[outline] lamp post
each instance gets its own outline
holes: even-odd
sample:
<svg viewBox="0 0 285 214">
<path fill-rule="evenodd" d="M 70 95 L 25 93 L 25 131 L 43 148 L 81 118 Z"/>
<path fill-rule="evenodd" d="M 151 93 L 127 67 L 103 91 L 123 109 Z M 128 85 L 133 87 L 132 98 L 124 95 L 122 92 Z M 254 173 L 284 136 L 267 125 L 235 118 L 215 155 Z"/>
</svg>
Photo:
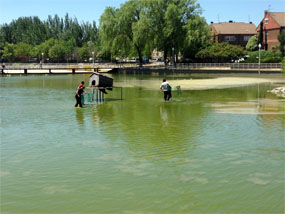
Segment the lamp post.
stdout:
<svg viewBox="0 0 285 214">
<path fill-rule="evenodd" d="M 260 65 L 260 56 L 261 56 L 260 52 L 261 48 L 261 44 L 258 45 L 259 49 L 259 71 L 258 72 L 260 76 L 261 63 Z"/>
<path fill-rule="evenodd" d="M 44 53 L 42 51 L 41 56 L 42 54 L 42 60 L 40 62 L 40 67 L 42 70 L 42 64 L 44 60 Z"/>
<path fill-rule="evenodd" d="M 94 50 L 92 53 L 92 62 L 93 72 L 94 70 Z"/>
<path fill-rule="evenodd" d="M 175 61 L 174 56 L 175 58 L 174 53 L 174 47 L 172 47 L 172 64 L 173 68 L 175 65 Z"/>
<path fill-rule="evenodd" d="M 121 50 L 119 50 L 120 63 L 120 69 L 121 67 L 121 60 L 122 62 L 121 54 Z"/>
</svg>

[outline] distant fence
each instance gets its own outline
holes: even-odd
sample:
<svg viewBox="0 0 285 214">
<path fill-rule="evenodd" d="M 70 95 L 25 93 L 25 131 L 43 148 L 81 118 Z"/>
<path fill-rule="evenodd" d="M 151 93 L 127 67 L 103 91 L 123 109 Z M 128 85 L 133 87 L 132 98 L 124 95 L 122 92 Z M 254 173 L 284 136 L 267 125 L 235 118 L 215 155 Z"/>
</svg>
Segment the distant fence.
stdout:
<svg viewBox="0 0 285 214">
<path fill-rule="evenodd" d="M 257 63 L 177 63 L 176 66 L 176 68 L 183 69 L 208 69 L 206 68 L 212 69 L 216 68 L 217 69 L 231 69 L 244 70 L 248 70 L 255 69 L 253 70 L 259 69 L 259 64 Z M 260 69 L 274 69 L 281 70 L 282 66 L 282 64 L 280 63 L 261 63 L 260 65 Z"/>
<path fill-rule="evenodd" d="M 7 63 L 5 69 L 9 70 L 10 69 L 18 70 L 27 69 L 38 69 L 42 67 L 44 69 L 66 69 L 70 70 L 74 69 L 79 70 L 90 70 L 93 68 L 93 64 L 91 63 L 43 63 L 42 66 L 38 63 Z M 94 68 L 110 68 L 119 67 L 119 65 L 114 63 L 95 63 L 94 66 Z"/>
<path fill-rule="evenodd" d="M 167 67 L 172 69 L 195 70 L 254 70 L 258 70 L 260 65 L 261 70 L 271 70 L 282 71 L 282 63 L 262 63 L 259 65 L 258 63 L 176 63 L 175 66 L 168 65 Z M 93 63 L 43 63 L 41 68 L 50 69 L 66 69 L 70 70 L 74 69 L 79 70 L 91 70 L 93 67 Z M 117 62 L 119 63 L 95 63 L 94 68 L 136 68 L 139 66 L 138 63 L 123 63 Z M 39 69 L 41 64 L 35 63 L 23 64 L 15 63 L 6 64 L 6 69 Z M 143 68 L 156 69 L 161 69 L 165 68 L 164 62 L 159 63 L 151 63 L 143 64 Z"/>
</svg>

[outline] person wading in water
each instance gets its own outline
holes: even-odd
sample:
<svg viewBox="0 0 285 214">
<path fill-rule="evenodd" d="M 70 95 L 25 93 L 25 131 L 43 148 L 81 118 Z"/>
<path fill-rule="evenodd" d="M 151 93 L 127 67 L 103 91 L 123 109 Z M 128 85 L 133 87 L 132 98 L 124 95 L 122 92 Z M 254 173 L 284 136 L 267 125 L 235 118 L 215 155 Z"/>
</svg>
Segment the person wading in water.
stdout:
<svg viewBox="0 0 285 214">
<path fill-rule="evenodd" d="M 75 106 L 76 108 L 79 104 L 80 107 L 82 107 L 81 97 L 84 91 L 84 81 L 82 81 L 80 85 L 79 83 L 78 89 L 77 87 L 75 98 L 76 98 L 76 102 Z"/>
<path fill-rule="evenodd" d="M 170 101 L 168 100 L 172 97 L 171 94 L 171 87 L 167 81 L 165 80 L 167 79 L 163 79 L 163 83 L 160 85 L 160 89 L 163 90 L 164 94 L 164 100 L 166 101 Z"/>
</svg>

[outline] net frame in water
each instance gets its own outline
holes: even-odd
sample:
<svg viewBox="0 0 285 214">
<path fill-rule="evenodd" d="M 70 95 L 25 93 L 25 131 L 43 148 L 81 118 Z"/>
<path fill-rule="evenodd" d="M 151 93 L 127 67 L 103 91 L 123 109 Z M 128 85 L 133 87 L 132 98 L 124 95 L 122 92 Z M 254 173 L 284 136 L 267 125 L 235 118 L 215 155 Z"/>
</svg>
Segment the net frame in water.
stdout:
<svg viewBox="0 0 285 214">
<path fill-rule="evenodd" d="M 119 86 L 103 87 L 93 86 L 89 86 L 85 88 L 88 89 L 92 89 L 92 91 L 91 95 L 92 93 L 91 97 L 92 95 L 91 101 L 87 101 L 90 103 L 97 102 L 104 102 L 104 94 L 103 90 L 107 90 L 119 88 L 120 90 L 120 100 L 123 100 L 123 87 Z M 87 95 L 89 94 L 91 93 L 87 93 Z"/>
</svg>

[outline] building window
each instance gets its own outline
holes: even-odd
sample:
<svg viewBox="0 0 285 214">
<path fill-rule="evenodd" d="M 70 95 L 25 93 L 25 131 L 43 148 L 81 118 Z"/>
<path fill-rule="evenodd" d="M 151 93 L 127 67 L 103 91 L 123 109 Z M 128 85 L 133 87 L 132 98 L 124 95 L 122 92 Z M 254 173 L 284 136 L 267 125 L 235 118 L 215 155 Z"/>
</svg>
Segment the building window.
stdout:
<svg viewBox="0 0 285 214">
<path fill-rule="evenodd" d="M 252 36 L 244 36 L 244 41 L 248 41 L 251 37 Z"/>
<path fill-rule="evenodd" d="M 236 37 L 234 36 L 225 36 L 224 41 L 236 41 Z"/>
<path fill-rule="evenodd" d="M 265 18 L 265 24 L 268 24 L 268 18 Z"/>
</svg>

